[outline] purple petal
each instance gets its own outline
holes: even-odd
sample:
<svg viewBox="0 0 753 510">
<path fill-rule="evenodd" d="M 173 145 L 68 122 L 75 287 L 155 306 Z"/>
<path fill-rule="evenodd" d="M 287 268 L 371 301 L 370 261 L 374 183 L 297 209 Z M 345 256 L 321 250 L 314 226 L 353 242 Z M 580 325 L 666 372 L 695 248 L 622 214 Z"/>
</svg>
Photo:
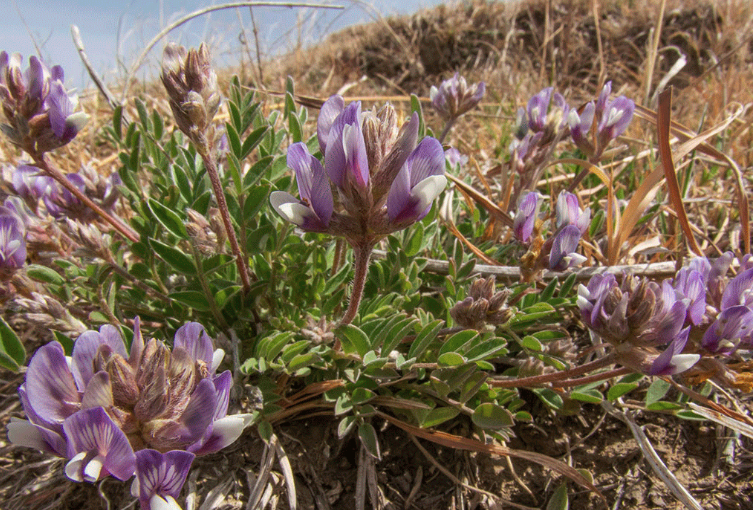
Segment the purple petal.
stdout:
<svg viewBox="0 0 753 510">
<path fill-rule="evenodd" d="M 540 206 L 540 195 L 536 192 L 528 192 L 522 199 L 514 219 L 513 226 L 513 230 L 516 238 L 521 242 L 528 242 L 532 234 Z"/>
<path fill-rule="evenodd" d="M 307 146 L 300 142 L 292 145 L 288 150 L 287 165 L 295 171 L 301 199 L 310 206 L 325 227 L 329 225 L 334 206 L 330 183 L 320 162 L 309 153 Z"/>
<path fill-rule="evenodd" d="M 202 325 L 196 322 L 189 322 L 177 330 L 174 337 L 174 349 L 181 348 L 186 350 L 194 360 L 200 360 L 206 363 L 207 366 L 211 366 L 213 354 L 213 343 Z"/>
<path fill-rule="evenodd" d="M 672 375 L 686 371 L 700 359 L 700 355 L 696 354 L 681 354 L 687 342 L 689 335 L 690 327 L 686 327 L 679 334 L 659 356 L 653 362 L 648 372 L 649 375 Z"/>
<path fill-rule="evenodd" d="M 26 260 L 27 253 L 26 249 L 25 232 L 21 219 L 12 214 L 4 214 L 0 216 L 0 268 L 16 269 L 22 267 Z"/>
<path fill-rule="evenodd" d="M 722 311 L 718 316 L 716 320 L 706 331 L 703 337 L 701 344 L 705 349 L 711 352 L 730 353 L 736 349 L 741 339 L 750 335 L 753 330 L 753 312 L 747 306 L 733 306 Z"/>
<path fill-rule="evenodd" d="M 342 96 L 338 95 L 332 95 L 322 106 L 317 121 L 317 132 L 321 153 L 325 155 L 331 128 L 335 120 L 342 112 L 344 108 L 344 100 Z"/>
<path fill-rule="evenodd" d="M 358 122 L 353 124 L 348 124 L 343 127 L 342 140 L 346 162 L 346 170 L 357 186 L 361 188 L 367 188 L 369 181 L 369 173 L 368 156 L 361 126 Z"/>
<path fill-rule="evenodd" d="M 597 100 L 596 107 L 596 111 L 601 117 L 607 104 L 611 93 L 611 81 L 607 81 L 603 87 Z"/>
<path fill-rule="evenodd" d="M 99 371 L 90 378 L 83 395 L 81 405 L 83 410 L 97 407 L 108 408 L 114 404 L 112 389 L 109 374 L 103 371 Z"/>
<path fill-rule="evenodd" d="M 245 428 L 251 421 L 253 415 L 247 414 L 226 416 L 218 420 L 213 423 L 211 433 L 207 435 L 206 439 L 189 447 L 189 450 L 193 452 L 197 455 L 204 455 L 216 452 L 231 444 L 239 438 Z"/>
<path fill-rule="evenodd" d="M 314 211 L 308 206 L 304 205 L 295 197 L 286 192 L 280 191 L 275 191 L 270 194 L 270 203 L 275 211 L 286 220 L 298 226 L 307 231 L 316 232 L 326 232 L 327 228 Z"/>
<path fill-rule="evenodd" d="M 211 424 L 213 420 L 217 404 L 217 395 L 214 384 L 208 379 L 202 379 L 197 386 L 192 395 L 180 419 L 183 428 L 180 432 L 181 440 L 187 442 L 194 442 L 201 438 Z"/>
<path fill-rule="evenodd" d="M 721 304 L 722 310 L 739 305 L 749 306 L 753 305 L 753 269 L 749 269 L 739 274 L 729 282 L 722 295 Z"/>
<path fill-rule="evenodd" d="M 124 433 L 112 420 L 102 407 L 79 411 L 65 420 L 64 429 L 69 442 L 69 455 L 73 458 L 66 467 L 66 474 L 74 480 L 96 481 L 109 473 L 121 480 L 126 480 L 132 476 L 135 468 L 135 455 Z M 88 463 L 101 463 L 101 472 L 96 467 L 92 470 Z"/>
<path fill-rule="evenodd" d="M 547 87 L 531 98 L 528 103 L 527 107 L 529 126 L 530 129 L 537 132 L 544 130 L 546 123 L 546 118 L 553 88 L 554 87 Z"/>
<path fill-rule="evenodd" d="M 216 420 L 226 416 L 228 407 L 230 390 L 232 383 L 232 376 L 231 371 L 227 370 L 212 379 L 213 384 L 214 384 L 217 397 L 216 405 L 213 419 Z"/>
<path fill-rule="evenodd" d="M 125 358 L 126 356 L 126 348 L 118 329 L 110 325 L 103 325 L 99 331 L 90 330 L 82 333 L 74 343 L 72 358 L 72 372 L 78 387 L 83 390 L 88 383 L 94 372 L 93 362 L 101 345 L 106 345 L 110 347 L 113 352 Z"/>
<path fill-rule="evenodd" d="M 51 127 L 56 136 L 61 139 L 71 140 L 76 133 L 71 131 L 71 127 L 66 120 L 74 113 L 78 101 L 73 101 L 66 91 L 63 85 L 60 81 L 53 81 L 50 85 L 50 90 L 45 100 L 45 107 L 48 109 Z"/>
<path fill-rule="evenodd" d="M 69 416 L 80 409 L 80 397 L 74 378 L 68 366 L 61 343 L 51 342 L 37 350 L 30 362 L 26 376 L 25 388 L 29 403 L 34 412 L 44 420 L 57 424 L 61 423 Z"/>
<path fill-rule="evenodd" d="M 44 98 L 45 94 L 45 87 L 48 83 L 50 78 L 49 72 L 41 61 L 35 56 L 31 56 L 29 59 L 29 67 L 26 73 L 28 88 L 27 94 L 31 97 L 41 102 Z"/>
<path fill-rule="evenodd" d="M 332 124 L 327 142 L 327 149 L 325 155 L 325 169 L 331 181 L 341 189 L 344 187 L 346 181 L 348 160 L 346 156 L 346 150 L 344 146 L 344 129 L 346 125 L 351 126 L 357 125 L 360 134 L 361 110 L 361 102 L 354 102 L 347 106 L 335 119 Z M 355 152 L 355 148 L 350 148 L 351 153 Z"/>
<path fill-rule="evenodd" d="M 134 320 L 133 336 L 129 356 L 129 363 L 134 370 L 136 370 L 141 361 L 142 355 L 145 345 L 142 333 L 140 327 L 140 317 L 136 316 Z"/>
<path fill-rule="evenodd" d="M 554 238 L 550 255 L 549 264 L 549 269 L 560 271 L 569 268 L 569 261 L 565 260 L 566 256 L 574 253 L 577 249 L 581 235 L 580 230 L 574 225 L 568 225 L 561 230 Z"/>
<path fill-rule="evenodd" d="M 137 496 L 143 507 L 149 508 L 150 501 L 155 496 L 162 498 L 166 496 L 177 499 L 184 484 L 195 455 L 189 452 L 176 450 L 163 453 L 150 449 L 144 449 L 136 453 L 135 467 L 138 490 Z"/>
</svg>

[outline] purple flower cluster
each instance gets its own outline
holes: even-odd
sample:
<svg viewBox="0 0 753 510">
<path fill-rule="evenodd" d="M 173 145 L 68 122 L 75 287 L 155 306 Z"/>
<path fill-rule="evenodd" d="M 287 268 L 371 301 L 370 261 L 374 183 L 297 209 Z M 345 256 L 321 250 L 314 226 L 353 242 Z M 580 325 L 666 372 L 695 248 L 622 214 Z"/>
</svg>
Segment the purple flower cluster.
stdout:
<svg viewBox="0 0 753 510">
<path fill-rule="evenodd" d="M 0 102 L 8 123 L 1 126 L 4 133 L 9 137 L 10 141 L 30 154 L 38 155 L 69 143 L 78 133 L 88 121 L 88 116 L 83 112 L 76 112 L 78 97 L 67 92 L 64 86 L 64 72 L 60 66 L 55 66 L 50 70 L 35 56 L 29 57 L 29 66 L 25 73 L 21 71 L 22 58 L 20 54 L 9 55 L 3 51 L 0 55 Z"/>
<path fill-rule="evenodd" d="M 27 253 L 26 248 L 26 217 L 22 204 L 11 198 L 7 198 L 0 206 L 0 276 L 11 273 L 21 267 L 25 262 Z"/>
<path fill-rule="evenodd" d="M 21 164 L 14 170 L 12 178 L 12 184 L 17 194 L 35 211 L 40 200 L 43 202 L 49 214 L 58 220 L 68 218 L 89 222 L 96 218 L 94 212 L 83 204 L 69 191 L 51 177 L 40 172 L 36 166 Z M 119 196 L 117 188 L 122 182 L 118 174 L 114 173 L 108 178 L 103 178 L 93 169 L 89 167 L 83 167 L 78 173 L 67 173 L 66 177 L 74 186 L 97 202 L 104 210 L 111 212 Z"/>
<path fill-rule="evenodd" d="M 649 375 L 668 375 L 686 371 L 701 357 L 697 354 L 682 354 L 689 337 L 690 328 L 684 326 L 688 310 L 688 301 L 677 293 L 671 283 L 666 280 L 660 284 L 627 274 L 620 285 L 612 273 L 592 277 L 587 286 L 580 285 L 578 292 L 578 302 L 584 322 L 592 331 L 614 346 L 622 364 Z M 661 346 L 666 346 L 663 352 L 658 352 Z"/>
<path fill-rule="evenodd" d="M 176 332 L 172 351 L 156 339 L 144 340 L 137 317 L 129 354 L 117 328 L 107 325 L 96 331 L 87 331 L 76 340 L 71 358 L 67 358 L 60 343 L 52 342 L 40 348 L 31 359 L 24 384 L 18 390 L 28 420 L 12 420 L 8 427 L 8 435 L 11 442 L 51 453 L 68 459 L 65 469 L 66 476 L 76 481 L 94 482 L 110 475 L 123 481 L 136 475 L 133 491 L 145 509 L 162 508 L 178 495 L 194 456 L 218 451 L 237 439 L 248 422 L 249 415 L 226 416 L 232 379 L 229 370 L 217 375 L 216 370 L 224 354 L 222 350 L 214 350 L 211 339 L 199 323 L 187 323 Z"/>
<path fill-rule="evenodd" d="M 573 141 L 590 159 L 598 159 L 611 141 L 623 134 L 631 122 L 635 108 L 635 103 L 623 95 L 610 100 L 611 88 L 611 81 L 605 84 L 596 102 L 588 102 L 580 113 L 574 109 L 570 110 L 567 119 Z M 595 141 L 590 140 L 590 131 L 595 119 L 596 123 Z"/>
<path fill-rule="evenodd" d="M 442 82 L 439 87 L 432 86 L 430 90 L 430 99 L 435 110 L 444 118 L 449 120 L 456 119 L 479 104 L 485 93 L 485 83 L 483 82 L 469 86 L 464 77 L 460 76 L 458 72 L 453 77 Z"/>
<path fill-rule="evenodd" d="M 581 211 L 577 196 L 563 191 L 559 195 L 556 206 L 556 229 L 552 236 L 545 242 L 541 251 L 537 256 L 537 260 L 533 265 L 545 264 L 550 270 L 562 271 L 585 262 L 586 258 L 576 252 L 581 238 L 587 229 L 590 221 L 590 208 Z M 513 221 L 513 234 L 520 243 L 531 244 L 536 223 L 542 203 L 542 196 L 537 192 L 529 192 L 523 196 Z M 548 260 L 543 264 L 541 259 L 548 255 Z"/>
<path fill-rule="evenodd" d="M 270 201 L 274 209 L 285 219 L 309 232 L 324 232 L 343 236 L 352 242 L 370 242 L 382 236 L 404 228 L 426 216 L 433 201 L 445 187 L 445 156 L 442 146 L 436 139 L 428 137 L 417 143 L 419 117 L 415 114 L 399 129 L 393 107 L 388 105 L 378 111 L 362 112 L 360 101 L 346 105 L 342 97 L 337 95 L 324 102 L 317 123 L 317 133 L 324 164 L 310 153 L 306 143 L 295 143 L 288 149 L 287 164 L 295 173 L 301 199 L 282 191 L 272 192 Z M 333 195 L 333 184 L 338 196 Z"/>
<path fill-rule="evenodd" d="M 672 374 L 687 370 L 699 360 L 701 353 L 729 355 L 740 349 L 753 349 L 753 257 L 747 255 L 741 260 L 738 274 L 730 279 L 727 275 L 735 259 L 729 251 L 714 261 L 701 257 L 693 259 L 688 266 L 681 269 L 672 281 L 666 280 L 660 284 L 627 275 L 620 286 L 613 275 L 598 275 L 593 277 L 587 286 L 580 286 L 578 302 L 586 325 L 601 337 L 616 346 L 625 364 L 648 374 Z M 661 355 L 655 356 L 655 347 L 669 344 Z"/>
</svg>

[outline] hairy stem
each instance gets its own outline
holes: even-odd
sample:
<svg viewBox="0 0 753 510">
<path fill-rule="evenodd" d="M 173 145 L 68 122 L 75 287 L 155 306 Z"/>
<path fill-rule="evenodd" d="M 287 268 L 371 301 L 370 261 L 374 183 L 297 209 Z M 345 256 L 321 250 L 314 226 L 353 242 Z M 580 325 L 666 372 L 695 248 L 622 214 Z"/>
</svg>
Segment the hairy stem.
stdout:
<svg viewBox="0 0 753 510">
<path fill-rule="evenodd" d="M 250 279 L 247 266 L 240 248 L 230 217 L 230 215 L 216 166 L 210 154 L 208 144 L 197 144 L 197 149 L 201 156 L 210 179 L 218 206 L 232 251 L 235 257 L 237 265 L 245 294 L 250 290 Z"/>
<path fill-rule="evenodd" d="M 60 170 L 47 163 L 43 154 L 32 154 L 36 166 L 59 183 L 100 217 L 127 239 L 134 243 L 139 242 L 139 237 L 136 232 L 123 222 L 103 209 L 94 202 L 69 181 Z"/>
<path fill-rule="evenodd" d="M 584 374 L 597 369 L 613 364 L 616 360 L 614 355 L 610 354 L 602 358 L 571 369 L 544 375 L 534 376 L 522 378 L 496 379 L 489 380 L 488 383 L 491 387 L 525 387 L 538 386 L 548 382 L 564 381 Z"/>
<path fill-rule="evenodd" d="M 442 144 L 445 138 L 449 133 L 456 120 L 456 118 L 452 118 L 447 121 L 443 130 L 443 131 L 437 140 Z"/>
<path fill-rule="evenodd" d="M 357 314 L 365 285 L 370 257 L 373 248 L 373 244 L 369 242 L 353 243 L 354 269 L 355 273 L 354 276 L 353 287 L 347 311 L 341 320 L 339 324 L 350 324 Z"/>
</svg>

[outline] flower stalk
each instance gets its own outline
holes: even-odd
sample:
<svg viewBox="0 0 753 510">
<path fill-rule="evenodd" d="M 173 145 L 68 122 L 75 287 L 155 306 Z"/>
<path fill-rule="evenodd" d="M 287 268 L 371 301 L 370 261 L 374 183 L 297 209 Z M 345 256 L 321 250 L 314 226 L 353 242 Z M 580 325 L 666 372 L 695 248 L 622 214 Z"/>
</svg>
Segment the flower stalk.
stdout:
<svg viewBox="0 0 753 510">
<path fill-rule="evenodd" d="M 339 325 L 349 324 L 355 319 L 362 297 L 367 277 L 368 269 L 371 253 L 373 249 L 373 244 L 369 243 L 353 244 L 354 268 L 354 274 L 353 287 L 350 298 L 348 308 L 345 314 L 341 320 Z"/>
</svg>

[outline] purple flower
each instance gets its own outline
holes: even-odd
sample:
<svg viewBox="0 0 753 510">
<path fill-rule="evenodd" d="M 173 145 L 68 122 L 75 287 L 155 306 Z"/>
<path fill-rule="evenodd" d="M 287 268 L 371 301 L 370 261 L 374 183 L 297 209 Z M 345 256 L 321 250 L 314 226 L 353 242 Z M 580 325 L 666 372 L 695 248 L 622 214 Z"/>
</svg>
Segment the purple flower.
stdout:
<svg viewBox="0 0 753 510">
<path fill-rule="evenodd" d="M 620 285 L 612 274 L 593 276 L 587 286 L 579 286 L 577 302 L 585 324 L 594 332 L 614 346 L 617 358 L 622 364 L 644 373 L 655 375 L 665 375 L 683 372 L 697 362 L 700 356 L 696 354 L 682 354 L 690 332 L 690 326 L 683 329 L 688 307 L 687 300 L 680 299 L 670 282 L 665 280 L 662 285 L 627 274 Z M 659 354 L 657 347 L 668 344 L 663 353 Z"/>
<path fill-rule="evenodd" d="M 76 95 L 68 93 L 63 85 L 64 73 L 61 67 L 55 66 L 50 70 L 35 56 L 29 57 L 29 67 L 24 74 L 20 70 L 22 59 L 18 53 L 9 57 L 5 51 L 0 56 L 0 99 L 7 122 L 3 127 L 3 131 L 9 138 L 12 143 L 32 154 L 40 154 L 57 148 L 70 142 L 81 130 L 88 120 L 88 116 L 83 112 L 76 112 L 78 100 Z"/>
<path fill-rule="evenodd" d="M 168 453 L 166 462 L 173 462 L 176 457 L 185 459 L 219 450 L 237 439 L 249 420 L 249 415 L 226 416 L 232 377 L 228 370 L 216 376 L 216 369 L 224 353 L 213 349 L 212 340 L 198 323 L 187 323 L 176 332 L 172 351 L 156 339 L 144 340 L 137 317 L 129 353 L 118 330 L 109 324 L 96 331 L 87 331 L 76 340 L 71 358 L 67 360 L 60 344 L 54 341 L 39 349 L 30 361 L 25 382 L 18 390 L 28 420 L 15 420 L 8 425 L 10 442 L 67 457 L 66 475 L 75 480 L 95 481 L 110 474 L 124 481 L 137 472 L 146 491 L 157 490 L 154 494 L 176 496 L 171 491 L 154 488 L 164 483 L 150 477 L 154 483 L 144 485 L 140 466 L 146 461 L 138 455 L 146 448 L 160 451 L 183 450 L 190 452 Z"/>
<path fill-rule="evenodd" d="M 449 147 L 445 152 L 445 158 L 451 169 L 456 169 L 465 165 L 469 160 L 468 156 L 463 155 L 454 147 Z"/>
<path fill-rule="evenodd" d="M 581 211 L 577 195 L 564 191 L 559 194 L 556 205 L 556 225 L 557 229 L 570 225 L 577 227 L 581 235 L 585 233 L 590 223 L 590 208 Z"/>
<path fill-rule="evenodd" d="M 307 146 L 300 142 L 291 146 L 288 151 L 287 163 L 289 167 L 295 170 L 301 201 L 286 192 L 276 191 L 271 194 L 270 201 L 274 208 L 282 217 L 307 231 L 320 232 L 326 232 L 333 212 L 334 203 L 329 181 L 320 162 L 309 153 Z"/>
<path fill-rule="evenodd" d="M 683 300 L 687 301 L 688 307 L 687 313 L 692 324 L 697 325 L 701 324 L 706 311 L 706 282 L 703 273 L 690 267 L 683 267 L 678 273 L 673 281 L 673 286 L 679 298 Z"/>
<path fill-rule="evenodd" d="M 314 157 L 303 143 L 292 144 L 288 150 L 288 166 L 295 170 L 300 199 L 279 190 L 270 195 L 270 204 L 285 219 L 308 231 L 341 235 L 354 244 L 372 243 L 382 236 L 406 227 L 427 215 L 431 203 L 446 185 L 445 170 L 445 156 L 441 144 L 434 138 L 427 138 L 417 145 L 419 120 L 416 113 L 399 129 L 396 113 L 390 105 L 362 113 L 360 101 L 345 106 L 342 96 L 332 96 L 323 104 L 317 124 L 317 131 L 324 164 Z M 338 201 L 334 200 L 333 189 L 338 192 Z"/>
<path fill-rule="evenodd" d="M 430 90 L 430 99 L 435 110 L 445 119 L 456 119 L 478 105 L 482 99 L 485 93 L 485 83 L 483 82 L 469 86 L 464 77 L 460 76 L 459 73 L 455 73 L 453 77 L 442 82 L 439 87 L 432 86 Z"/>
<path fill-rule="evenodd" d="M 634 113 L 635 103 L 631 100 L 624 96 L 620 96 L 613 100 L 608 99 L 611 92 L 611 82 L 607 82 L 603 88 L 597 101 L 595 108 L 595 115 L 598 120 L 597 129 L 598 153 L 601 154 L 608 143 L 624 133 L 631 121 Z"/>
<path fill-rule="evenodd" d="M 25 220 L 23 214 L 20 210 L 20 205 L 15 204 L 9 197 L 0 207 L 0 273 L 4 273 L 9 271 L 13 271 L 21 267 L 25 263 L 27 254 L 26 247 L 26 231 Z"/>
<path fill-rule="evenodd" d="M 518 210 L 514 218 L 513 229 L 515 237 L 518 241 L 525 243 L 529 242 L 534 229 L 535 224 L 541 205 L 541 195 L 534 191 L 524 195 L 520 202 Z"/>
<path fill-rule="evenodd" d="M 136 477 L 131 488 L 132 496 L 139 498 L 142 510 L 158 510 L 179 509 L 180 507 L 175 500 L 179 495 L 195 456 L 189 452 L 181 451 L 171 451 L 164 454 L 152 449 L 145 449 L 136 453 Z"/>
<path fill-rule="evenodd" d="M 549 258 L 549 270 L 562 271 L 580 264 L 584 262 L 586 258 L 576 252 L 580 239 L 581 233 L 578 227 L 574 225 L 568 225 L 558 231 L 553 239 L 552 246 Z"/>
<path fill-rule="evenodd" d="M 593 155 L 595 149 L 589 138 L 589 134 L 594 118 L 596 109 L 593 101 L 587 103 L 580 115 L 575 108 L 570 110 L 567 119 L 570 129 L 570 133 L 574 143 L 587 155 Z"/>
<path fill-rule="evenodd" d="M 704 334 L 701 344 L 703 348 L 711 352 L 720 352 L 726 354 L 730 354 L 739 348 L 741 344 L 745 345 L 750 343 L 750 337 L 753 332 L 753 311 L 747 306 L 739 305 L 730 307 L 722 311 Z"/>
<path fill-rule="evenodd" d="M 432 203 L 446 185 L 447 180 L 444 174 L 444 167 L 445 155 L 441 144 L 435 138 L 425 138 L 410 155 L 393 182 L 388 194 L 386 203 L 389 220 L 394 225 L 414 223 L 427 215 Z"/>
<path fill-rule="evenodd" d="M 547 122 L 547 114 L 553 90 L 553 87 L 547 87 L 542 90 L 530 98 L 527 105 L 528 121 L 528 128 L 535 132 L 540 132 L 545 129 Z"/>
</svg>

